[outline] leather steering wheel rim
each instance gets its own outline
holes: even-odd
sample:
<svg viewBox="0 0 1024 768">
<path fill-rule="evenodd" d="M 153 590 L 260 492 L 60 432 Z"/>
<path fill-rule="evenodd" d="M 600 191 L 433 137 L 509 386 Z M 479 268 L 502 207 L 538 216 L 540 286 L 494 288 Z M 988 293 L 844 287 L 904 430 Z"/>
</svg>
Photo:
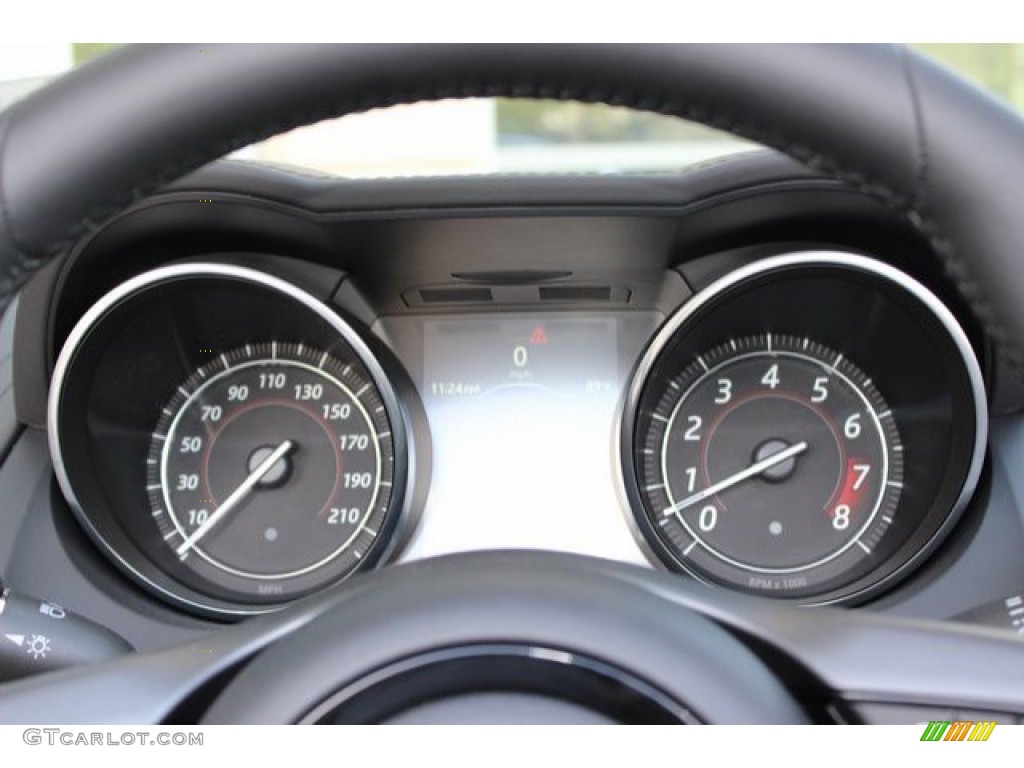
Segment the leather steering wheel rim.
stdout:
<svg viewBox="0 0 1024 768">
<path fill-rule="evenodd" d="M 910 218 L 927 237 L 947 271 L 995 341 L 1001 358 L 1015 371 L 1022 367 L 1014 339 L 1024 336 L 1024 269 L 1015 269 L 1024 226 L 1015 204 L 1018 180 L 1024 177 L 1024 124 L 1012 111 L 911 50 L 894 46 L 808 45 L 395 45 L 172 45 L 125 47 L 87 65 L 23 100 L 0 116 L 0 309 L 33 271 L 136 199 L 232 150 L 292 128 L 340 115 L 398 103 L 472 96 L 520 96 L 607 103 L 683 117 L 763 143 L 884 201 Z"/>
<path fill-rule="evenodd" d="M 260 654 L 228 684 L 202 718 L 205 723 L 290 723 L 331 721 L 331 711 L 359 697 L 375 699 L 373 723 L 430 701 L 444 701 L 456 686 L 454 670 L 466 661 L 457 659 L 431 683 L 414 685 L 401 680 L 396 667 L 426 655 L 515 646 L 536 660 L 554 660 L 562 670 L 597 660 L 605 668 L 641 681 L 668 700 L 673 722 L 805 724 L 807 716 L 774 674 L 747 646 L 697 611 L 670 604 L 630 569 L 618 569 L 600 560 L 568 556 L 561 553 L 504 551 L 464 553 L 379 571 L 340 595 L 331 608 Z M 508 686 L 487 679 L 487 667 L 502 663 L 496 649 L 473 674 L 467 690 L 500 696 Z M 562 698 L 583 687 L 569 677 L 545 695 Z M 515 717 L 500 700 L 492 704 L 501 723 Z M 589 709 L 596 703 L 583 696 L 579 704 Z M 619 681 L 614 698 L 621 699 L 625 686 Z M 525 675 L 521 669 L 511 684 L 521 684 Z M 368 714 L 363 706 L 356 722 L 363 722 Z"/>
</svg>

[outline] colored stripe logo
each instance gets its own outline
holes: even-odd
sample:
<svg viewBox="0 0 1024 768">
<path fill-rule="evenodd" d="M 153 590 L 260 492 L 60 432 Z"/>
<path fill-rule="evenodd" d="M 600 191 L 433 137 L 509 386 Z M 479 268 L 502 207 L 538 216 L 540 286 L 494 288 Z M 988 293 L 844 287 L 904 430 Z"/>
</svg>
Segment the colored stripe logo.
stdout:
<svg viewBox="0 0 1024 768">
<path fill-rule="evenodd" d="M 930 721 L 920 739 L 922 741 L 987 741 L 996 725 L 996 721 Z"/>
</svg>

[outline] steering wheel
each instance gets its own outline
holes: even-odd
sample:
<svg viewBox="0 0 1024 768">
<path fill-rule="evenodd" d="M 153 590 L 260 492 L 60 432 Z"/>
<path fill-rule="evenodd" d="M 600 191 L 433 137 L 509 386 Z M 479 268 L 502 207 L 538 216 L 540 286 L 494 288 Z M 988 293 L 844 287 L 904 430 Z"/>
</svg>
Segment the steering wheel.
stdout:
<svg viewBox="0 0 1024 768">
<path fill-rule="evenodd" d="M 832 718 L 869 719 L 887 706 L 965 707 L 999 713 L 1024 712 L 1024 689 L 1015 681 L 1024 650 L 1013 637 L 999 631 L 828 609 L 802 609 L 738 595 L 654 571 L 559 553 L 468 553 L 386 569 L 189 645 L 33 678 L 7 687 L 0 708 L 2 722 L 156 722 L 193 717 L 198 692 L 238 671 L 203 716 L 207 722 L 509 721 L 523 716 L 574 722 L 639 719 L 660 722 L 802 722 Z M 130 203 L 230 150 L 316 120 L 398 103 L 470 96 L 516 96 L 602 102 L 688 118 L 769 145 L 896 208 L 919 228 L 994 341 L 1001 362 L 1019 374 L 1022 360 L 1011 340 L 1024 337 L 1024 270 L 1017 265 L 1024 232 L 1015 194 L 1024 172 L 1024 129 L 1016 115 L 910 50 L 884 46 L 584 46 L 151 46 L 121 49 L 58 80 L 0 115 L 0 301 L 6 304 L 31 273 Z"/>
</svg>

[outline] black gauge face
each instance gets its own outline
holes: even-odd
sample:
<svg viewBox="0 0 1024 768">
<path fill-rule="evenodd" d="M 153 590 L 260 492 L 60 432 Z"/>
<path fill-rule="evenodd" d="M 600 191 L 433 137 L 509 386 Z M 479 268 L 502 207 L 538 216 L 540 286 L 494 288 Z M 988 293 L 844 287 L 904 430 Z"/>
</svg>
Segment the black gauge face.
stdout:
<svg viewBox="0 0 1024 768">
<path fill-rule="evenodd" d="M 154 520 L 170 553 L 200 590 L 278 600 L 308 591 L 352 572 L 373 544 L 389 507 L 395 460 L 391 431 L 379 391 L 357 368 L 300 343 L 256 343 L 224 353 L 202 367 L 177 389 L 153 432 L 147 463 L 147 490 Z"/>
<path fill-rule="evenodd" d="M 653 523 L 671 554 L 688 568 L 719 581 L 767 592 L 813 589 L 854 568 L 878 546 L 895 518 L 902 486 L 902 447 L 891 411 L 868 377 L 849 359 L 811 339 L 764 335 L 731 340 L 704 353 L 674 378 L 660 384 L 663 389 L 645 432 L 636 436 L 636 465 L 642 471 L 642 491 Z"/>
<path fill-rule="evenodd" d="M 986 413 L 983 381 L 970 341 L 946 307 L 926 288 L 888 265 L 850 253 L 808 252 L 774 256 L 746 265 L 709 284 L 665 322 L 638 362 L 623 405 L 620 438 L 623 488 L 639 542 L 666 567 L 742 591 L 811 605 L 860 601 L 896 583 L 941 544 L 967 505 L 980 476 L 984 455 Z"/>
<path fill-rule="evenodd" d="M 381 566 L 401 551 L 416 524 L 429 467 L 429 445 L 419 399 L 400 362 L 361 325 L 353 323 L 296 286 L 266 273 L 228 264 L 189 264 L 166 266 L 128 280 L 100 299 L 74 327 L 57 362 L 50 398 L 50 437 L 57 480 L 82 528 L 124 573 L 157 597 L 202 616 L 230 619 L 274 610 L 299 597 L 330 586 L 359 571 Z"/>
</svg>

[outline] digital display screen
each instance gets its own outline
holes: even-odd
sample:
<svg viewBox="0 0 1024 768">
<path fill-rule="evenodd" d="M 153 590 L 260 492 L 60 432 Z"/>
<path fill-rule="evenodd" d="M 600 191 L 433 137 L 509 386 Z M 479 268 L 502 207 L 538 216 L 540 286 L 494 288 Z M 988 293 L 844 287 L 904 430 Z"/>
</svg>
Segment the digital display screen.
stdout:
<svg viewBox="0 0 1024 768">
<path fill-rule="evenodd" d="M 407 326 L 390 326 L 391 335 L 421 354 L 418 383 L 429 423 L 433 448 L 433 468 L 430 492 L 417 532 L 402 558 L 407 560 L 458 551 L 513 548 L 570 551 L 636 562 L 643 560 L 625 522 L 613 478 L 613 436 L 616 408 L 627 374 L 656 321 L 648 312 L 473 315 L 418 318 Z"/>
<path fill-rule="evenodd" d="M 562 398 L 597 396 L 614 391 L 618 382 L 617 321 L 609 317 L 592 318 L 548 316 L 542 319 L 516 316 L 473 321 L 451 320 L 428 322 L 424 329 L 425 385 L 424 396 L 428 398 L 450 398 L 499 397 L 512 402 L 527 392 L 533 396 L 543 393 Z"/>
</svg>

